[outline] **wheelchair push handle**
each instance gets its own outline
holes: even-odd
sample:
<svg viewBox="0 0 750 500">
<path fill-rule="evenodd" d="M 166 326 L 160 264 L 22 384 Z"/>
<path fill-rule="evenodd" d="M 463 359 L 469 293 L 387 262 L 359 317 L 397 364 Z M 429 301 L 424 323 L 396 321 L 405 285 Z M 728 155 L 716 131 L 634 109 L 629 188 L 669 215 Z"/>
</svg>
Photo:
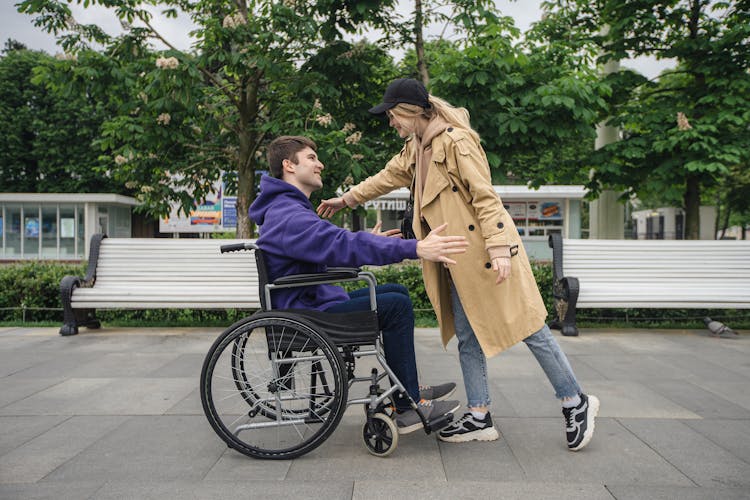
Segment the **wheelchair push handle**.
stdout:
<svg viewBox="0 0 750 500">
<path fill-rule="evenodd" d="M 220 245 L 220 252 L 223 253 L 233 252 L 247 250 L 252 250 L 257 249 L 256 245 L 252 243 L 234 243 L 232 244 Z"/>
</svg>

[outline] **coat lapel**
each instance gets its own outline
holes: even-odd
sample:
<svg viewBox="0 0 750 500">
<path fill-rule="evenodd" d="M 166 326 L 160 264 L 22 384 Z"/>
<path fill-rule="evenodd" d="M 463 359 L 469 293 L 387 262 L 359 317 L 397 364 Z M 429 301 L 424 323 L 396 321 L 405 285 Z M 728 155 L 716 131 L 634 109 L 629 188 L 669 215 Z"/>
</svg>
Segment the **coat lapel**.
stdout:
<svg viewBox="0 0 750 500">
<path fill-rule="evenodd" d="M 445 154 L 445 150 L 443 142 L 438 140 L 432 140 L 432 158 L 428 170 L 425 182 L 425 185 L 421 200 L 421 208 L 425 207 L 435 199 L 443 189 L 447 188 L 450 184 L 447 173 L 444 166 Z"/>
</svg>

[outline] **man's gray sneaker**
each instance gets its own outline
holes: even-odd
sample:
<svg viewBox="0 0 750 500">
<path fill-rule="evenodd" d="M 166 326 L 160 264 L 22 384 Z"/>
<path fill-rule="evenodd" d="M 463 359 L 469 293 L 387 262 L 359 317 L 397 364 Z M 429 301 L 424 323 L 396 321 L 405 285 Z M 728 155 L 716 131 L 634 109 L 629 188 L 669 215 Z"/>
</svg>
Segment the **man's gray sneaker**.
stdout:
<svg viewBox="0 0 750 500">
<path fill-rule="evenodd" d="M 441 401 L 421 400 L 417 405 L 419 410 L 427 421 L 446 414 L 454 412 L 461 407 L 460 401 Z M 395 415 L 394 420 L 397 426 L 399 434 L 407 434 L 416 431 L 424 426 L 416 410 L 412 409 Z"/>
<path fill-rule="evenodd" d="M 424 386 L 420 385 L 419 388 L 420 400 L 426 400 L 441 401 L 446 400 L 455 392 L 456 384 L 452 382 L 442 384 L 433 386 L 426 385 Z"/>
</svg>

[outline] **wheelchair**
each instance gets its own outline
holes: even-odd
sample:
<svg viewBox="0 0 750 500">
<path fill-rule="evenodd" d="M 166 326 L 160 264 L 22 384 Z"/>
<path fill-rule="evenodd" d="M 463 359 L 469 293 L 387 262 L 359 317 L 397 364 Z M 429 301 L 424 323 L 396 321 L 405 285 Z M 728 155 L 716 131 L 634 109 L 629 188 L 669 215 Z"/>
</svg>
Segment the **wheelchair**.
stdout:
<svg viewBox="0 0 750 500">
<path fill-rule="evenodd" d="M 387 457 L 397 448 L 399 435 L 393 418 L 394 396 L 402 393 L 418 413 L 427 434 L 447 426 L 454 418 L 451 413 L 427 420 L 387 364 L 383 353 L 377 316 L 376 281 L 372 273 L 350 268 L 330 268 L 324 273 L 285 276 L 269 284 L 263 252 L 253 243 L 221 245 L 221 253 L 248 250 L 254 251 L 259 280 L 261 310 L 233 324 L 218 337 L 206 355 L 201 372 L 200 391 L 203 409 L 213 429 L 228 446 L 250 457 L 264 459 L 291 459 L 304 455 L 322 444 L 335 430 L 348 406 L 362 404 L 366 418 L 361 435 L 365 448 L 376 457 Z M 273 310 L 271 303 L 271 292 L 277 289 L 344 282 L 363 281 L 368 285 L 371 309 L 365 312 L 327 313 L 311 310 Z M 373 368 L 369 375 L 357 376 L 356 360 L 372 356 L 381 369 Z M 348 399 L 354 384 L 367 384 L 368 391 L 363 397 Z"/>
</svg>

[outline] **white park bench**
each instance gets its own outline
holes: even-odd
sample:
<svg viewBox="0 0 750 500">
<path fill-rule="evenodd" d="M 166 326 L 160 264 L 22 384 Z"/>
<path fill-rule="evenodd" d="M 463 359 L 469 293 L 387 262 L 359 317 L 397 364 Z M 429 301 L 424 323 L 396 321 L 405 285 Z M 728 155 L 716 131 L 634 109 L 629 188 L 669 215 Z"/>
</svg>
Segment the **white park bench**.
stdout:
<svg viewBox="0 0 750 500">
<path fill-rule="evenodd" d="M 562 239 L 559 234 L 553 234 L 548 241 L 553 251 L 553 292 L 557 316 L 550 326 L 560 329 L 563 335 L 574 336 L 579 334 L 576 325 L 576 308 L 750 309 L 750 241 L 714 240 L 602 240 Z"/>
<path fill-rule="evenodd" d="M 61 295 L 64 313 L 64 324 L 60 330 L 61 335 L 77 335 L 79 326 L 97 329 L 100 325 L 95 315 L 96 309 L 243 309 L 256 310 L 260 308 L 257 271 L 252 252 L 220 253 L 220 245 L 243 242 L 245 240 L 204 239 L 174 239 L 110 238 L 99 234 L 92 238 L 86 277 L 65 276 L 61 283 Z"/>
</svg>

